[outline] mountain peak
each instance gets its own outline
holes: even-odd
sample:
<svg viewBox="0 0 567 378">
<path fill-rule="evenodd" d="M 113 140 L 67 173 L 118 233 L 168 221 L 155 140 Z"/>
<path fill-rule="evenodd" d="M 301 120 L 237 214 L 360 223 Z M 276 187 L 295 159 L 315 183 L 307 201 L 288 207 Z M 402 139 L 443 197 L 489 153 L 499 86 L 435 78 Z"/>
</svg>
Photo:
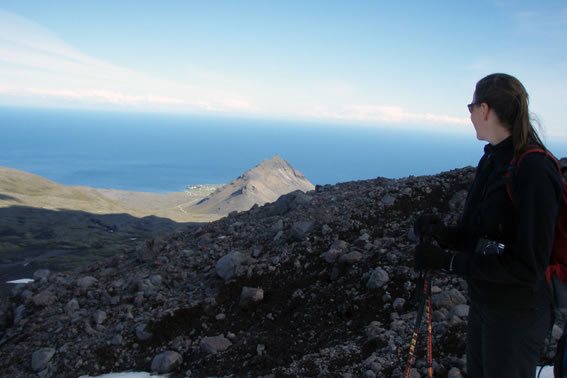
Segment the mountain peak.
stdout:
<svg viewBox="0 0 567 378">
<path fill-rule="evenodd" d="M 233 211 L 246 211 L 256 204 L 260 205 L 277 200 L 280 196 L 296 190 L 307 191 L 314 189 L 314 185 L 300 172 L 295 169 L 278 154 L 264 161 L 247 171 L 230 183 L 195 205 L 193 210 L 219 214 L 227 214 Z"/>
<path fill-rule="evenodd" d="M 275 155 L 270 159 L 263 160 L 262 162 L 251 169 L 249 170 L 254 170 L 258 168 L 270 168 L 268 169 L 277 168 L 286 168 L 293 169 L 290 164 L 286 161 L 279 155 Z"/>
</svg>

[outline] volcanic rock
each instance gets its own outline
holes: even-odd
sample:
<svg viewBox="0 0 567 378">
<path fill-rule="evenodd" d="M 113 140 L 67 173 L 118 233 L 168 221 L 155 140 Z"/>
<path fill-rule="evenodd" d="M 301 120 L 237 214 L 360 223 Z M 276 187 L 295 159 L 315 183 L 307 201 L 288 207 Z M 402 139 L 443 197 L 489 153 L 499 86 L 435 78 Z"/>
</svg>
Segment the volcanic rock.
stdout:
<svg viewBox="0 0 567 378">
<path fill-rule="evenodd" d="M 49 269 L 41 269 L 36 271 L 35 271 L 33 275 L 33 279 L 36 280 L 47 281 L 48 278 L 51 273 Z"/>
<path fill-rule="evenodd" d="M 66 304 L 64 308 L 66 313 L 69 315 L 71 315 L 80 308 L 79 304 L 76 298 L 73 298 Z"/>
<path fill-rule="evenodd" d="M 240 307 L 246 307 L 252 304 L 262 301 L 264 297 L 264 292 L 261 288 L 256 288 L 244 287 L 241 294 L 240 301 Z"/>
<path fill-rule="evenodd" d="M 50 306 L 52 304 L 56 301 L 56 299 L 55 295 L 48 290 L 45 290 L 33 296 L 32 300 L 34 304 L 34 305 L 42 307 Z"/>
<path fill-rule="evenodd" d="M 233 344 L 227 339 L 222 335 L 211 337 L 204 337 L 200 344 L 202 350 L 206 352 L 211 354 L 215 354 L 224 351 L 229 348 Z"/>
<path fill-rule="evenodd" d="M 390 281 L 390 279 L 388 273 L 383 269 L 379 267 L 372 272 L 372 273 L 368 281 L 366 286 L 371 289 L 376 289 L 380 288 Z"/>
<path fill-rule="evenodd" d="M 151 371 L 159 374 L 168 373 L 172 371 L 183 362 L 182 356 L 178 353 L 174 351 L 167 351 L 159 354 L 154 357 L 151 364 Z"/>
<path fill-rule="evenodd" d="M 216 273 L 225 280 L 229 280 L 238 275 L 244 265 L 249 263 L 250 258 L 237 251 L 229 253 L 218 260 L 215 266 Z"/>
<path fill-rule="evenodd" d="M 173 376 L 218 377 L 261 376 L 293 377 L 322 376 L 361 377 L 402 376 L 416 315 L 416 283 L 420 274 L 413 269 L 413 251 L 417 241 L 408 237 L 416 217 L 426 212 L 435 213 L 449 225 L 458 222 L 475 169 L 470 167 L 428 176 L 393 179 L 382 178 L 320 186 L 306 194 L 298 191 L 282 195 L 276 202 L 255 206 L 250 210 L 231 214 L 217 221 L 162 237 L 152 243 L 151 258 L 138 259 L 136 250 L 128 251 L 68 272 L 58 273 L 14 289 L 13 296 L 1 299 L 0 370 L 5 377 L 75 377 L 136 369 L 169 372 Z M 460 376 L 464 371 L 465 337 L 467 310 L 466 284 L 461 278 L 439 272 L 432 275 L 434 368 L 436 376 Z M 415 374 L 425 375 L 423 356 L 418 352 Z M 554 327 L 554 337 L 561 334 L 561 328 Z"/>
<path fill-rule="evenodd" d="M 51 348 L 43 348 L 33 352 L 32 357 L 32 367 L 33 371 L 38 372 L 44 370 L 55 353 L 55 349 Z"/>
<path fill-rule="evenodd" d="M 85 290 L 89 288 L 91 286 L 98 282 L 99 281 L 95 278 L 90 276 L 85 276 L 87 277 L 81 277 L 81 278 L 77 280 L 77 286 L 82 289 Z"/>
</svg>

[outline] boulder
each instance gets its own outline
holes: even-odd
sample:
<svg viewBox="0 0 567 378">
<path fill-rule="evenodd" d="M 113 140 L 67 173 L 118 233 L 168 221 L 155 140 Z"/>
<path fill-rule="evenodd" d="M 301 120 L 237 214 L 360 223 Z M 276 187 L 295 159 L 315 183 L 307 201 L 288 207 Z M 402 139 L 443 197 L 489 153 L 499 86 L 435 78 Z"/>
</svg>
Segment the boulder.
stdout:
<svg viewBox="0 0 567 378">
<path fill-rule="evenodd" d="M 33 279 L 37 281 L 46 282 L 51 273 L 49 269 L 42 269 L 35 271 L 33 275 Z"/>
<path fill-rule="evenodd" d="M 366 286 L 370 289 L 376 289 L 380 288 L 390 281 L 390 279 L 388 274 L 385 270 L 380 267 L 378 267 L 371 273 L 370 277 L 367 282 Z"/>
<path fill-rule="evenodd" d="M 465 202 L 468 194 L 468 191 L 464 190 L 460 190 L 452 196 L 452 197 L 449 201 L 449 206 L 452 211 L 462 211 L 462 209 L 464 209 Z"/>
<path fill-rule="evenodd" d="M 119 346 L 122 345 L 123 341 L 123 337 L 120 335 L 114 335 L 110 341 L 111 344 L 115 346 Z"/>
<path fill-rule="evenodd" d="M 349 243 L 342 240 L 335 240 L 329 248 L 329 250 L 321 254 L 320 257 L 330 264 L 335 263 L 340 256 L 345 253 L 346 249 L 349 247 Z"/>
<path fill-rule="evenodd" d="M 294 198 L 293 199 L 293 208 L 296 208 L 301 206 L 306 207 L 307 207 L 311 204 L 313 197 L 307 194 L 300 190 L 297 190 L 292 192 Z"/>
<path fill-rule="evenodd" d="M 365 333 L 367 337 L 368 341 L 371 341 L 378 338 L 382 335 L 385 330 L 381 327 L 381 323 L 377 321 L 372 321 L 365 329 Z"/>
<path fill-rule="evenodd" d="M 275 216 L 276 215 L 281 216 L 289 212 L 292 208 L 294 197 L 294 193 L 288 193 L 290 194 L 280 196 L 279 198 L 266 209 L 267 214 L 271 216 Z"/>
<path fill-rule="evenodd" d="M 264 292 L 262 288 L 257 288 L 243 287 L 240 298 L 240 307 L 246 307 L 252 304 L 262 301 L 264 297 Z"/>
<path fill-rule="evenodd" d="M 469 310 L 469 306 L 465 304 L 458 304 L 451 309 L 450 314 L 454 316 L 458 316 L 459 318 L 464 319 L 468 317 Z"/>
<path fill-rule="evenodd" d="M 305 220 L 307 221 L 299 221 L 293 224 L 292 228 L 291 229 L 291 236 L 294 240 L 301 241 L 305 238 L 308 233 L 312 231 L 315 225 L 315 222 L 310 220 Z"/>
<path fill-rule="evenodd" d="M 71 315 L 76 311 L 80 309 L 80 307 L 77 299 L 75 298 L 73 298 L 66 304 L 64 308 L 66 313 L 69 315 Z"/>
<path fill-rule="evenodd" d="M 137 283 L 137 291 L 146 294 L 150 294 L 154 292 L 155 288 L 150 279 L 140 279 Z"/>
<path fill-rule="evenodd" d="M 91 276 L 86 276 L 77 280 L 77 287 L 79 287 L 81 289 L 85 290 L 92 286 L 93 285 L 99 281 L 95 278 Z"/>
<path fill-rule="evenodd" d="M 326 252 L 322 253 L 320 256 L 323 260 L 330 264 L 331 264 L 335 263 L 341 254 L 341 251 L 333 249 L 331 249 Z"/>
<path fill-rule="evenodd" d="M 229 340 L 222 335 L 210 337 L 204 337 L 201 341 L 200 346 L 203 351 L 210 354 L 215 354 L 227 350 L 232 344 Z"/>
<path fill-rule="evenodd" d="M 17 324 L 25 317 L 26 313 L 26 309 L 25 305 L 21 304 L 22 305 L 17 306 L 15 310 L 14 311 L 14 324 Z"/>
<path fill-rule="evenodd" d="M 277 222 L 272 225 L 271 230 L 276 234 L 280 232 L 283 232 L 284 228 L 284 224 L 282 219 L 279 219 Z"/>
<path fill-rule="evenodd" d="M 101 324 L 106 320 L 107 316 L 106 312 L 105 312 L 101 310 L 96 310 L 93 315 L 93 320 L 95 323 L 96 324 Z"/>
<path fill-rule="evenodd" d="M 363 254 L 357 251 L 353 251 L 346 254 L 342 255 L 338 258 L 338 262 L 351 265 L 356 263 L 362 260 L 363 258 Z"/>
<path fill-rule="evenodd" d="M 432 302 L 434 307 L 439 308 L 445 308 L 449 310 L 455 306 L 461 304 L 466 304 L 466 299 L 460 291 L 456 289 L 452 289 L 448 291 L 444 291 L 438 294 L 432 296 Z"/>
<path fill-rule="evenodd" d="M 338 239 L 336 240 L 335 240 L 329 248 L 331 250 L 337 250 L 342 252 L 348 249 L 349 245 L 349 243 L 343 240 Z"/>
<path fill-rule="evenodd" d="M 389 207 L 393 206 L 396 201 L 396 198 L 390 195 L 386 195 L 382 198 L 381 202 L 385 207 Z"/>
<path fill-rule="evenodd" d="M 404 298 L 400 298 L 398 297 L 393 301 L 392 306 L 395 310 L 399 312 L 403 311 L 406 301 Z"/>
<path fill-rule="evenodd" d="M 449 371 L 447 377 L 448 378 L 463 378 L 463 376 L 461 372 L 458 368 L 454 367 L 452 367 Z"/>
<path fill-rule="evenodd" d="M 49 362 L 55 353 L 55 349 L 47 347 L 46 348 L 42 348 L 33 352 L 32 357 L 32 368 L 34 372 L 39 372 L 47 368 Z"/>
<path fill-rule="evenodd" d="M 32 301 L 36 306 L 41 307 L 45 307 L 49 306 L 55 302 L 56 300 L 56 296 L 48 290 L 45 290 L 37 294 L 32 297 Z"/>
<path fill-rule="evenodd" d="M 146 331 L 146 326 L 145 324 L 141 324 L 135 327 L 135 334 L 138 340 L 143 341 L 150 339 L 152 336 L 152 334 L 151 333 Z"/>
<path fill-rule="evenodd" d="M 237 275 L 239 268 L 249 263 L 251 259 L 248 257 L 237 251 L 233 251 L 219 259 L 215 265 L 215 270 L 218 276 L 227 281 L 233 278 Z"/>
<path fill-rule="evenodd" d="M 178 353 L 174 351 L 167 351 L 160 353 L 153 358 L 151 364 L 151 371 L 160 374 L 168 373 L 174 371 L 178 366 L 182 364 L 183 360 L 182 356 Z"/>
<path fill-rule="evenodd" d="M 151 275 L 149 278 L 150 283 L 155 286 L 159 286 L 161 285 L 163 281 L 162 276 L 158 274 L 153 274 L 155 275 Z"/>
</svg>

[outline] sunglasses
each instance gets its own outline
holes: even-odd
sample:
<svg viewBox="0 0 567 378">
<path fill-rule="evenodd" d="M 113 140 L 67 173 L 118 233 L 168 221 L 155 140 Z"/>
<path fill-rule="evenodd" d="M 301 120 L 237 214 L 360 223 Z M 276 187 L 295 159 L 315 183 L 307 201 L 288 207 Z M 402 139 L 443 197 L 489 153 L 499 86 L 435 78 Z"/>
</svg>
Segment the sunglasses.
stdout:
<svg viewBox="0 0 567 378">
<path fill-rule="evenodd" d="M 474 106 L 478 105 L 480 103 L 474 102 L 471 103 L 466 106 L 471 114 L 474 108 Z"/>
</svg>

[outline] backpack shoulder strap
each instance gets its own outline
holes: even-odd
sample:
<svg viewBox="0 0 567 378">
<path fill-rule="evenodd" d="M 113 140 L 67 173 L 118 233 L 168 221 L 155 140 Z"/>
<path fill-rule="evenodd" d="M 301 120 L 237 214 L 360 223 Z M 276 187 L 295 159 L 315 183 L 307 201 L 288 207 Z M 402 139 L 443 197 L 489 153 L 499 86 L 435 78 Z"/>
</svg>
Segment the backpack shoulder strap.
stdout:
<svg viewBox="0 0 567 378">
<path fill-rule="evenodd" d="M 561 166 L 559 162 L 552 153 L 546 150 L 544 150 L 540 148 L 530 148 L 522 153 L 518 159 L 517 164 L 516 162 L 516 167 L 518 167 L 523 158 L 530 153 L 540 153 L 545 155 L 551 159 L 555 164 L 559 173 L 562 174 L 562 170 Z"/>
</svg>

